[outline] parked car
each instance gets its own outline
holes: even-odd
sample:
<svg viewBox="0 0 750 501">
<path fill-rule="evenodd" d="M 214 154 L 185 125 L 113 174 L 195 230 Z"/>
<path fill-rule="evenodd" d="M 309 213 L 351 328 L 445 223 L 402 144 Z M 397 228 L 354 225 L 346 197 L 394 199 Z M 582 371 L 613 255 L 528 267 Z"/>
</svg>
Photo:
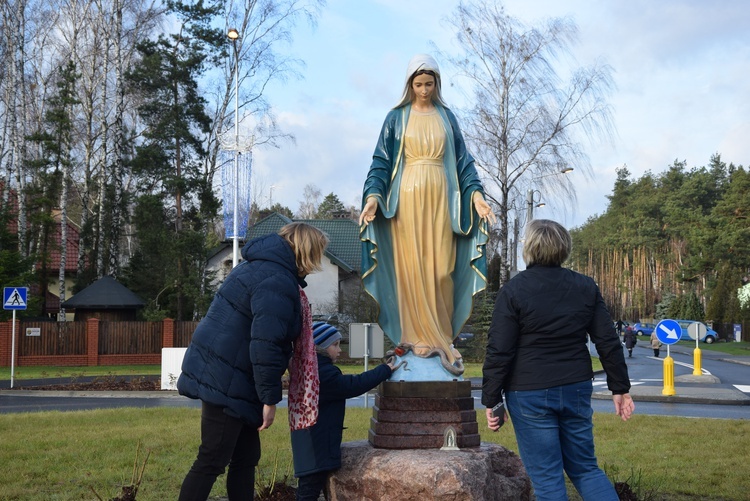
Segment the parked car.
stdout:
<svg viewBox="0 0 750 501">
<path fill-rule="evenodd" d="M 688 329 L 689 325 L 696 323 L 703 323 L 693 320 L 685 320 L 677 319 L 676 322 L 680 325 L 681 329 L 681 341 L 689 341 L 695 340 L 689 336 Z M 706 333 L 700 341 L 710 344 L 714 342 L 718 339 L 718 333 L 712 329 L 706 327 Z"/>
<path fill-rule="evenodd" d="M 640 336 L 650 336 L 653 332 L 657 324 L 641 322 L 636 322 L 632 328 L 635 333 Z"/>
<path fill-rule="evenodd" d="M 473 338 L 475 334 L 468 332 L 461 332 L 454 341 L 454 346 L 459 347 L 466 346 Z"/>
</svg>

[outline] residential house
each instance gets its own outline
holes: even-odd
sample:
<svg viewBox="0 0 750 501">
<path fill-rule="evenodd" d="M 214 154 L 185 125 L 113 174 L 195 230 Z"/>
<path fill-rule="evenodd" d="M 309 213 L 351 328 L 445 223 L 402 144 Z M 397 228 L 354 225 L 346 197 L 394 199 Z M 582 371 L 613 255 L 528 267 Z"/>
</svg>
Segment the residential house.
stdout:
<svg viewBox="0 0 750 501">
<path fill-rule="evenodd" d="M 292 222 L 303 222 L 319 228 L 329 236 L 330 240 L 322 265 L 323 270 L 308 276 L 306 280 L 308 284 L 305 291 L 311 303 L 313 314 L 329 314 L 341 311 L 343 298 L 359 293 L 362 287 L 360 278 L 361 264 L 361 246 L 359 238 L 359 228 L 356 222 L 348 218 L 334 219 L 292 220 L 279 213 L 273 213 L 250 227 L 247 238 L 249 240 L 276 232 L 283 226 Z M 233 243 L 230 239 L 212 251 L 208 260 L 208 269 L 216 274 L 216 285 L 220 284 L 232 269 L 232 259 Z M 244 242 L 240 242 L 241 249 Z"/>
</svg>

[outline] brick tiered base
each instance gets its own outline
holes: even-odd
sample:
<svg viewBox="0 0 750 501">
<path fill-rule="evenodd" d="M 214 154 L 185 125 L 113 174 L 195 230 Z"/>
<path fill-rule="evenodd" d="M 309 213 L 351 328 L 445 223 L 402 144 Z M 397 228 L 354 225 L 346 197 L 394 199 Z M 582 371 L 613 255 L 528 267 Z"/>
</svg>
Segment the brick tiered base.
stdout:
<svg viewBox="0 0 750 501">
<path fill-rule="evenodd" d="M 441 448 L 444 444 L 445 431 L 451 426 L 456 432 L 456 446 L 460 448 L 479 447 L 481 442 L 474 407 L 474 401 L 471 395 L 471 383 L 466 381 L 402 382 L 388 382 L 381 383 L 377 393 L 369 433 L 369 442 L 374 448 L 395 449 L 430 449 Z"/>
</svg>

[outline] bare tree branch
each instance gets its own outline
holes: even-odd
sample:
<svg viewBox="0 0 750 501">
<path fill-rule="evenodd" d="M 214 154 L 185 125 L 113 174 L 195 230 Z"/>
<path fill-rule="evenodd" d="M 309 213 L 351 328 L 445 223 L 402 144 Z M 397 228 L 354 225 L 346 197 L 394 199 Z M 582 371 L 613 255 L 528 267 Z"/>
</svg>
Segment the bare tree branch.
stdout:
<svg viewBox="0 0 750 501">
<path fill-rule="evenodd" d="M 613 86 L 610 67 L 598 61 L 590 67 L 574 68 L 568 83 L 563 82 L 557 72 L 570 67 L 561 57 L 570 55 L 572 45 L 577 40 L 578 28 L 569 18 L 548 19 L 535 27 L 528 27 L 506 14 L 503 6 L 493 1 L 478 0 L 460 3 L 455 12 L 446 22 L 454 29 L 462 54 L 443 55 L 457 71 L 457 80 L 450 85 L 471 89 L 470 107 L 460 111 L 467 142 L 485 181 L 487 196 L 499 213 L 500 285 L 508 280 L 511 261 L 508 249 L 510 218 L 523 218 L 528 189 L 541 189 L 547 199 L 555 199 L 564 205 L 574 202 L 576 195 L 571 179 L 558 175 L 564 168 L 573 167 L 584 175 L 590 175 L 589 161 L 582 141 L 611 136 L 613 129 L 610 108 L 606 98 Z"/>
</svg>

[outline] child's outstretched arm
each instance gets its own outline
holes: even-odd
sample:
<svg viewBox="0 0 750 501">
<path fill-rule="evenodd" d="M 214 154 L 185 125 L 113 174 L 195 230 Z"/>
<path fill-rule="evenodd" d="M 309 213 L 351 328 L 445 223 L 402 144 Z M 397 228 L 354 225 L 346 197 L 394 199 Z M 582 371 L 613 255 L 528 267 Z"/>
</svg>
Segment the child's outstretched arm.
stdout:
<svg viewBox="0 0 750 501">
<path fill-rule="evenodd" d="M 382 364 L 375 368 L 357 375 L 344 375 L 337 367 L 335 373 L 327 377 L 321 377 L 320 386 L 320 400 L 336 400 L 352 398 L 361 395 L 374 388 L 382 382 L 390 378 L 393 368 L 390 364 Z"/>
</svg>

